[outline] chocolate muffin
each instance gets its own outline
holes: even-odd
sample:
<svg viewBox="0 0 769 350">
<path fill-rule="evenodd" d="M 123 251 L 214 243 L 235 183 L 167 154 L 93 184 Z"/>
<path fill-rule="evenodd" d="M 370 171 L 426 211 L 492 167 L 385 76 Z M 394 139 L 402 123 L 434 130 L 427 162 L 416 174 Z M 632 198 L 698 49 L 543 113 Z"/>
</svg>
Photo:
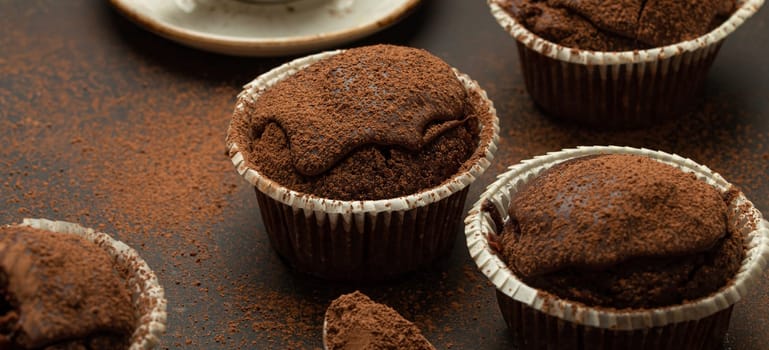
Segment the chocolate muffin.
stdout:
<svg viewBox="0 0 769 350">
<path fill-rule="evenodd" d="M 625 51 L 645 49 L 664 46 L 696 38 L 709 32 L 721 24 L 735 9 L 735 0 L 712 0 L 690 1 L 667 0 L 500 0 L 500 5 L 530 30 L 545 39 L 567 47 L 596 51 Z"/>
<path fill-rule="evenodd" d="M 326 313 L 324 329 L 324 344 L 327 350 L 381 350 L 394 349 L 431 350 L 435 349 L 414 324 L 404 318 L 395 310 L 385 305 L 374 302 L 367 296 L 357 290 L 356 292 L 341 296 L 332 302 Z"/>
<path fill-rule="evenodd" d="M 423 50 L 395 46 L 379 45 L 353 49 L 324 52 L 294 60 L 261 75 L 247 85 L 238 98 L 226 139 L 228 154 L 236 169 L 254 188 L 265 230 L 272 246 L 284 260 L 298 271 L 329 279 L 344 281 L 382 281 L 425 267 L 450 252 L 460 225 L 469 187 L 488 167 L 495 151 L 499 128 L 495 109 L 485 93 L 475 81 Z"/>
<path fill-rule="evenodd" d="M 743 237 L 727 228 L 727 200 L 710 185 L 678 169 L 646 157 L 635 155 L 600 155 L 573 159 L 556 165 L 537 176 L 515 195 L 509 209 L 509 218 L 499 239 L 499 252 L 512 271 L 528 285 L 566 299 L 592 306 L 622 309 L 653 308 L 679 304 L 707 296 L 726 286 L 736 274 L 744 257 Z"/>
<path fill-rule="evenodd" d="M 137 324 L 132 306 L 131 297 L 123 272 L 116 269 L 107 253 L 92 243 L 76 235 L 59 234 L 26 227 L 11 226 L 0 228 L 0 349 L 128 349 L 130 337 Z"/>
<path fill-rule="evenodd" d="M 488 4 L 494 18 L 515 41 L 526 88 L 534 102 L 551 117 L 603 129 L 609 128 L 620 129 L 647 127 L 688 114 L 701 102 L 707 75 L 724 41 L 763 5 L 764 0 L 711 0 L 689 1 L 663 0 L 489 0 Z"/>
<path fill-rule="evenodd" d="M 753 283 L 763 277 L 769 254 L 769 224 L 745 195 L 717 173 L 689 159 L 660 151 L 616 146 L 582 146 L 541 155 L 512 166 L 487 188 L 466 219 L 466 237 L 470 254 L 480 270 L 496 288 L 497 301 L 517 349 L 613 349 L 710 350 L 721 349 L 735 304 L 754 293 Z"/>
<path fill-rule="evenodd" d="M 243 130 L 234 141 L 246 147 L 248 165 L 279 184 L 295 191 L 338 200 L 371 200 L 393 198 L 414 193 L 439 185 L 461 170 L 478 146 L 478 117 L 489 112 L 479 109 L 480 103 L 470 103 L 481 97 L 468 93 L 451 68 L 443 61 L 423 50 L 395 46 L 380 45 L 351 49 L 315 63 L 275 84 L 254 101 L 246 101 L 241 109 L 236 110 L 231 127 Z"/>
</svg>

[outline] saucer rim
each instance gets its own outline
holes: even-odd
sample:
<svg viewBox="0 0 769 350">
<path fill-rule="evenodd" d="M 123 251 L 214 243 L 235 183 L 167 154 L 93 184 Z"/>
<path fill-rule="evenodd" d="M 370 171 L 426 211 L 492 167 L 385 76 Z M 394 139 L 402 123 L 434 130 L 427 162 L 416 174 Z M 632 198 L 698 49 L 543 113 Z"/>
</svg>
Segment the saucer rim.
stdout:
<svg viewBox="0 0 769 350">
<path fill-rule="evenodd" d="M 173 24 L 142 12 L 132 5 L 137 0 L 109 0 L 110 4 L 128 19 L 143 28 L 160 36 L 184 45 L 207 51 L 236 56 L 260 56 L 264 57 L 289 55 L 305 53 L 353 41 L 382 30 L 396 23 L 413 12 L 422 0 L 398 0 L 403 2 L 394 10 L 376 19 L 343 29 L 310 35 L 262 38 L 236 37 L 198 30 Z"/>
</svg>

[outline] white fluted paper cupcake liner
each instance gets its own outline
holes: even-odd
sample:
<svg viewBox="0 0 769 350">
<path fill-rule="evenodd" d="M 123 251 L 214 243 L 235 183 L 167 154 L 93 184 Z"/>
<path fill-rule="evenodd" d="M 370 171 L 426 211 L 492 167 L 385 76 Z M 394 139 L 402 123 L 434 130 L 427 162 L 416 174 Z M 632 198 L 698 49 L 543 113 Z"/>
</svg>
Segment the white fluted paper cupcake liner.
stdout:
<svg viewBox="0 0 769 350">
<path fill-rule="evenodd" d="M 495 151 L 499 130 L 498 120 L 493 104 L 476 82 L 466 75 L 454 70 L 457 77 L 468 91 L 479 94 L 488 113 L 488 121 L 481 120 L 481 135 L 491 127 L 492 137 L 482 138 L 474 156 L 477 160 L 471 167 L 440 185 L 417 193 L 392 199 L 351 201 L 333 200 L 295 191 L 278 184 L 249 166 L 239 145 L 233 141 L 234 128 L 228 128 L 227 146 L 231 160 L 240 174 L 255 187 L 261 213 L 272 245 L 297 270 L 332 279 L 353 280 L 394 276 L 424 266 L 450 250 L 455 237 L 455 229 L 461 225 L 463 208 L 469 185 L 489 167 Z M 300 58 L 278 67 L 262 75 L 244 87 L 244 91 L 239 94 L 236 109 L 242 109 L 245 101 L 257 99 L 266 89 L 311 64 L 343 52 L 336 50 Z"/>
<path fill-rule="evenodd" d="M 167 315 L 166 311 L 167 305 L 163 289 L 160 285 L 156 276 L 144 260 L 140 257 L 136 251 L 122 242 L 114 239 L 107 234 L 69 222 L 26 218 L 20 226 L 24 226 L 64 234 L 72 234 L 80 236 L 92 242 L 109 254 L 115 263 L 121 266 L 128 272 L 127 283 L 130 289 L 133 305 L 139 323 L 131 336 L 129 350 L 148 350 L 156 348 L 160 342 L 160 338 L 165 331 Z"/>
<path fill-rule="evenodd" d="M 482 211 L 481 206 L 488 200 L 504 218 L 508 217 L 507 209 L 514 195 L 522 185 L 530 181 L 543 171 L 568 159 L 597 154 L 633 154 L 645 156 L 676 167 L 686 172 L 695 174 L 697 178 L 708 183 L 724 194 L 732 186 L 719 175 L 708 168 L 693 161 L 676 155 L 645 149 L 611 146 L 591 146 L 564 150 L 533 158 L 512 166 L 490 185 L 470 211 L 466 221 L 466 239 L 470 254 L 483 274 L 487 276 L 499 293 L 501 307 L 506 308 L 517 307 L 522 313 L 546 315 L 566 323 L 559 323 L 559 327 L 570 324 L 602 329 L 608 332 L 641 330 L 678 325 L 700 320 L 722 313 L 728 314 L 732 306 L 746 295 L 747 291 L 762 274 L 769 258 L 769 224 L 741 192 L 730 204 L 729 226 L 745 235 L 746 256 L 741 267 L 731 284 L 710 296 L 680 305 L 652 309 L 620 310 L 593 308 L 543 293 L 527 285 L 517 278 L 489 245 L 488 236 L 497 234 L 495 226 L 488 213 Z M 543 318 L 542 323 L 551 322 Z"/>
</svg>

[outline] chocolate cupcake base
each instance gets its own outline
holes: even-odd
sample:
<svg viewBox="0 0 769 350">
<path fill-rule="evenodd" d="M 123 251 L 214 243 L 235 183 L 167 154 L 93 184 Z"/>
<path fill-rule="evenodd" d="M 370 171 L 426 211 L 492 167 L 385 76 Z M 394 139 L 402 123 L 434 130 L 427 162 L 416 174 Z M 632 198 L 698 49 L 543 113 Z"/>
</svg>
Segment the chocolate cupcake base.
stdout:
<svg viewBox="0 0 769 350">
<path fill-rule="evenodd" d="M 471 210 L 466 220 L 466 238 L 470 254 L 481 271 L 495 287 L 502 315 L 520 349 L 711 349 L 721 347 L 727 329 L 733 305 L 747 295 L 752 285 L 761 277 L 769 259 L 769 224 L 748 200 L 720 176 L 709 169 L 690 160 L 671 154 L 643 149 L 610 146 L 604 147 L 595 146 L 564 150 L 524 161 L 512 167 L 489 186 Z M 498 256 L 489 237 L 495 237 L 503 230 L 494 223 L 506 218 L 511 200 L 520 188 L 550 167 L 570 159 L 600 154 L 631 154 L 645 156 L 693 174 L 723 194 L 730 193 L 727 224 L 732 231 L 744 237 L 745 257 L 736 275 L 728 285 L 709 296 L 675 305 L 648 309 L 616 309 L 590 306 L 561 298 L 528 285 L 515 275 Z"/>
</svg>

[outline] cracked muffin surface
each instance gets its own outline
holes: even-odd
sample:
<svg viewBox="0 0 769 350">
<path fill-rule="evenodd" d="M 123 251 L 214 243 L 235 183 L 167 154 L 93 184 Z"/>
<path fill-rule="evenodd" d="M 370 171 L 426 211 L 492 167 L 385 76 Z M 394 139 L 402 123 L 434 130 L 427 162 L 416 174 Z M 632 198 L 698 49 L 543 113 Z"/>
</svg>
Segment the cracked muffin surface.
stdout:
<svg viewBox="0 0 769 350">
<path fill-rule="evenodd" d="M 736 4 L 735 0 L 709 0 L 691 1 L 669 0 L 497 0 L 497 3 L 528 29 L 545 39 L 567 47 L 596 51 L 628 51 L 659 47 L 697 38 L 716 28 L 735 10 Z"/>
<path fill-rule="evenodd" d="M 266 177 L 287 188 L 320 197 L 341 200 L 371 200 L 393 198 L 416 193 L 439 185 L 467 167 L 478 156 L 480 125 L 489 125 L 488 108 L 477 91 L 467 91 L 450 66 L 424 50 L 386 45 L 378 45 L 352 49 L 311 64 L 267 89 L 255 100 L 245 100 L 235 112 L 231 127 L 237 130 L 234 141 L 246 148 L 246 161 Z"/>
<path fill-rule="evenodd" d="M 678 304 L 710 295 L 727 285 L 734 277 L 744 257 L 743 236 L 728 230 L 727 197 L 693 175 L 646 157 L 630 155 L 602 155 L 572 159 L 544 171 L 515 194 L 509 209 L 509 217 L 497 242 L 500 255 L 514 273 L 530 286 L 582 304 L 620 309 L 652 308 Z"/>
</svg>

